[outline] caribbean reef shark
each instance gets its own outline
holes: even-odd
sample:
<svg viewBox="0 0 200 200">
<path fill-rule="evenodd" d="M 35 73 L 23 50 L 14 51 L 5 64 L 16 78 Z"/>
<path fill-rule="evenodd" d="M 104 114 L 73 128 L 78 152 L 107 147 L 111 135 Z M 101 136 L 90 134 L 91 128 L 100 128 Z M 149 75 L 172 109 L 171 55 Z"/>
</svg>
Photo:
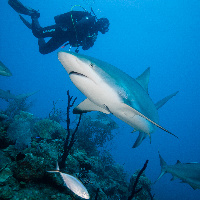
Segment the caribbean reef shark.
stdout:
<svg viewBox="0 0 200 200">
<path fill-rule="evenodd" d="M 0 75 L 5 76 L 12 76 L 12 74 L 8 68 L 0 61 Z"/>
<path fill-rule="evenodd" d="M 161 156 L 159 153 L 161 169 L 161 173 L 158 179 L 156 180 L 158 180 L 166 173 L 171 173 L 173 177 L 171 180 L 173 180 L 177 178 L 181 179 L 183 183 L 187 183 L 194 189 L 200 189 L 200 163 L 182 163 L 178 160 L 176 164 L 174 165 L 167 165 L 167 164 Z"/>
<path fill-rule="evenodd" d="M 25 99 L 33 95 L 39 91 L 37 91 L 33 92 L 24 94 L 16 95 L 12 94 L 9 90 L 7 91 L 3 91 L 5 90 L 0 89 L 0 98 L 5 99 L 3 100 L 9 101 L 9 99 L 20 100 Z"/>
<path fill-rule="evenodd" d="M 157 109 L 163 106 L 170 98 L 174 96 L 177 92 L 164 98 L 155 105 L 148 94 L 148 86 L 150 70 L 149 68 L 136 79 L 133 78 L 116 67 L 100 60 L 87 56 L 71 52 L 66 52 L 62 51 L 58 53 L 58 59 L 68 73 L 71 80 L 74 84 L 87 98 L 75 108 L 74 107 L 73 113 L 77 114 L 84 113 L 91 111 L 99 111 L 107 114 L 111 113 L 118 118 L 134 128 L 134 130 L 140 132 L 139 138 L 138 138 L 134 147 L 138 146 L 142 142 L 145 137 L 155 131 L 155 128 L 158 127 L 167 132 L 174 135 L 162 127 L 158 123 L 158 113 Z"/>
</svg>

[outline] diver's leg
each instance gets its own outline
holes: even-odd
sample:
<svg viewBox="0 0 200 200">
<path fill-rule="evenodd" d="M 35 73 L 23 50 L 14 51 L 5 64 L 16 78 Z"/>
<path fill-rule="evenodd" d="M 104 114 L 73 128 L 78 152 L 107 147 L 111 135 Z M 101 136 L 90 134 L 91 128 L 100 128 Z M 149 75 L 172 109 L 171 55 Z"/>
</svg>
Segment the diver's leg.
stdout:
<svg viewBox="0 0 200 200">
<path fill-rule="evenodd" d="M 44 39 L 43 38 L 39 38 L 38 41 L 39 48 L 39 52 L 42 54 L 47 54 L 52 52 L 59 48 L 60 46 L 66 42 L 66 38 L 52 38 L 46 43 Z"/>
<path fill-rule="evenodd" d="M 21 21 L 22 19 L 22 21 L 28 28 L 32 30 L 34 36 L 38 38 L 53 37 L 54 35 L 54 33 L 57 29 L 59 33 L 59 27 L 57 27 L 57 25 L 48 26 L 43 28 L 41 27 L 39 23 L 38 18 L 32 17 L 32 23 L 28 22 L 25 18 L 20 15 L 19 14 Z"/>
<path fill-rule="evenodd" d="M 57 32 L 59 32 L 59 27 L 56 25 L 49 26 L 45 27 L 44 28 L 40 26 L 38 19 L 39 18 L 32 17 L 32 32 L 35 37 L 40 38 L 50 37 L 54 37 Z"/>
</svg>

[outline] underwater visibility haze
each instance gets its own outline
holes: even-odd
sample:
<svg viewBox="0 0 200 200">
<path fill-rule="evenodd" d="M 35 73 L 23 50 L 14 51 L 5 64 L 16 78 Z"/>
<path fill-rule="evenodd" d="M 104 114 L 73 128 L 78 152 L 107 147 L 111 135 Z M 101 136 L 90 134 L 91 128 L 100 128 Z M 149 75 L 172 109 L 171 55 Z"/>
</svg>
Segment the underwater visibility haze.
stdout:
<svg viewBox="0 0 200 200">
<path fill-rule="evenodd" d="M 199 132 L 200 100 L 200 53 L 200 2 L 195 0 L 186 1 L 136 0 L 73 0 L 50 0 L 46 1 L 32 0 L 21 0 L 22 4 L 34 9 L 40 13 L 39 21 L 42 27 L 54 24 L 54 16 L 74 10 L 83 11 L 83 8 L 100 18 L 108 18 L 110 24 L 108 32 L 104 35 L 99 33 L 93 47 L 87 50 L 80 48 L 78 53 L 98 59 L 114 66 L 136 80 L 145 70 L 150 68 L 148 91 L 144 96 L 150 99 L 154 104 L 164 97 L 174 94 L 172 99 L 159 109 L 155 117 L 156 123 L 163 127 L 179 138 L 177 138 L 149 123 L 155 131 L 149 138 L 148 133 L 144 136 L 145 140 L 139 143 L 136 148 L 132 148 L 138 136 L 138 131 L 133 131 L 132 127 L 122 118 L 95 112 L 82 114 L 81 123 L 79 124 L 78 115 L 73 115 L 72 110 L 87 98 L 77 88 L 70 79 L 68 74 L 58 59 L 58 51 L 69 51 L 73 52 L 77 49 L 68 45 L 45 55 L 39 53 L 38 40 L 20 19 L 19 14 L 13 10 L 6 0 L 1 2 L 0 69 L 0 123 L 1 127 L 0 146 L 0 183 L 4 191 L 8 190 L 29 192 L 28 187 L 32 188 L 32 192 L 38 195 L 39 187 L 44 188 L 41 193 L 41 199 L 45 197 L 47 191 L 52 191 L 46 199 L 80 199 L 62 185 L 61 176 L 72 179 L 84 189 L 88 189 L 87 198 L 96 199 L 119 199 L 123 200 L 127 199 L 131 192 L 129 183 L 134 184 L 136 177 L 146 160 L 149 160 L 144 174 L 140 176 L 142 188 L 146 184 L 146 189 L 143 195 L 137 197 L 137 199 L 180 200 L 194 199 L 198 200 L 200 196 L 199 181 L 199 165 L 189 165 L 185 163 L 200 163 L 200 136 Z M 71 124 L 70 128 L 78 126 L 78 131 L 75 130 L 75 140 L 72 135 L 67 146 L 69 150 L 66 162 L 65 170 L 58 173 L 46 173 L 55 170 L 56 163 L 63 152 L 63 148 L 67 133 L 73 133 L 66 124 Z M 159 153 L 167 164 L 168 173 L 157 180 L 161 172 Z M 189 184 L 182 166 L 192 172 L 191 177 L 197 176 L 197 180 Z M 0 198 L 13 199 L 12 193 L 6 193 L 0 190 Z M 67 105 L 71 108 L 70 120 L 66 120 Z M 77 97 L 70 107 L 68 101 L 69 97 L 68 89 L 72 98 Z M 171 181 L 172 176 L 177 175 L 179 179 Z M 168 170 L 169 165 L 174 170 L 178 168 L 178 172 Z M 30 16 L 24 16 L 27 21 L 31 22 Z M 176 164 L 178 159 L 183 165 Z M 106 107 L 108 113 L 114 113 Z M 110 153 L 105 157 L 105 151 Z M 146 113 L 150 112 L 146 106 Z M 78 176 L 79 180 L 73 178 Z M 27 112 L 20 112 L 21 109 Z"/>
</svg>

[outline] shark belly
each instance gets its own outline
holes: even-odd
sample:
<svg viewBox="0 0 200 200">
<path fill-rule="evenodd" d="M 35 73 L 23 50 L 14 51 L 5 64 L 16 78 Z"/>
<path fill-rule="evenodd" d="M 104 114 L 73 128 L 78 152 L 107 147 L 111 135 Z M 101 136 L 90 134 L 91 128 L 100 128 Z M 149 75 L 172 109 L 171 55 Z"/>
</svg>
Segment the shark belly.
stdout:
<svg viewBox="0 0 200 200">
<path fill-rule="evenodd" d="M 137 114 L 134 109 L 129 106 L 125 104 L 121 103 L 122 104 L 118 106 L 118 110 L 113 110 L 113 115 L 120 119 L 129 125 L 134 128 L 135 131 L 138 131 L 143 132 L 149 134 L 153 132 L 156 126 L 152 124 L 148 121 L 142 117 Z"/>
<path fill-rule="evenodd" d="M 132 127 L 136 130 L 144 132 L 148 134 L 152 133 L 154 131 L 155 127 L 155 126 L 145 119 L 137 114 L 134 109 L 123 102 L 123 101 L 118 94 L 118 92 L 108 84 L 102 80 L 98 77 L 95 79 L 99 81 L 98 82 L 94 82 L 94 81 L 84 76 L 77 74 L 71 74 L 70 77 L 71 80 L 78 89 L 91 101 L 98 106 L 106 110 L 111 113 L 116 117 L 123 121 Z"/>
<path fill-rule="evenodd" d="M 116 107 L 120 102 L 121 101 L 119 96 L 116 91 L 103 81 L 98 82 L 98 84 L 92 80 L 84 76 L 73 74 L 69 76 L 71 80 L 78 89 L 91 101 L 98 106 L 102 108 L 110 110 L 112 106 L 113 107 L 117 108 Z"/>
</svg>

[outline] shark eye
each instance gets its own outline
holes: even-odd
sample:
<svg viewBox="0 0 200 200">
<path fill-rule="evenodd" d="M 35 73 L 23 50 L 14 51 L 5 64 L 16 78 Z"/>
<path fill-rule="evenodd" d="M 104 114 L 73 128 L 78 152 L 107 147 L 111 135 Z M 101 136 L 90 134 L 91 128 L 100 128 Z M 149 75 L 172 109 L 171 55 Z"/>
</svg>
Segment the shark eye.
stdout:
<svg viewBox="0 0 200 200">
<path fill-rule="evenodd" d="M 92 63 L 90 63 L 90 67 L 93 68 L 94 66 L 94 64 Z"/>
</svg>

